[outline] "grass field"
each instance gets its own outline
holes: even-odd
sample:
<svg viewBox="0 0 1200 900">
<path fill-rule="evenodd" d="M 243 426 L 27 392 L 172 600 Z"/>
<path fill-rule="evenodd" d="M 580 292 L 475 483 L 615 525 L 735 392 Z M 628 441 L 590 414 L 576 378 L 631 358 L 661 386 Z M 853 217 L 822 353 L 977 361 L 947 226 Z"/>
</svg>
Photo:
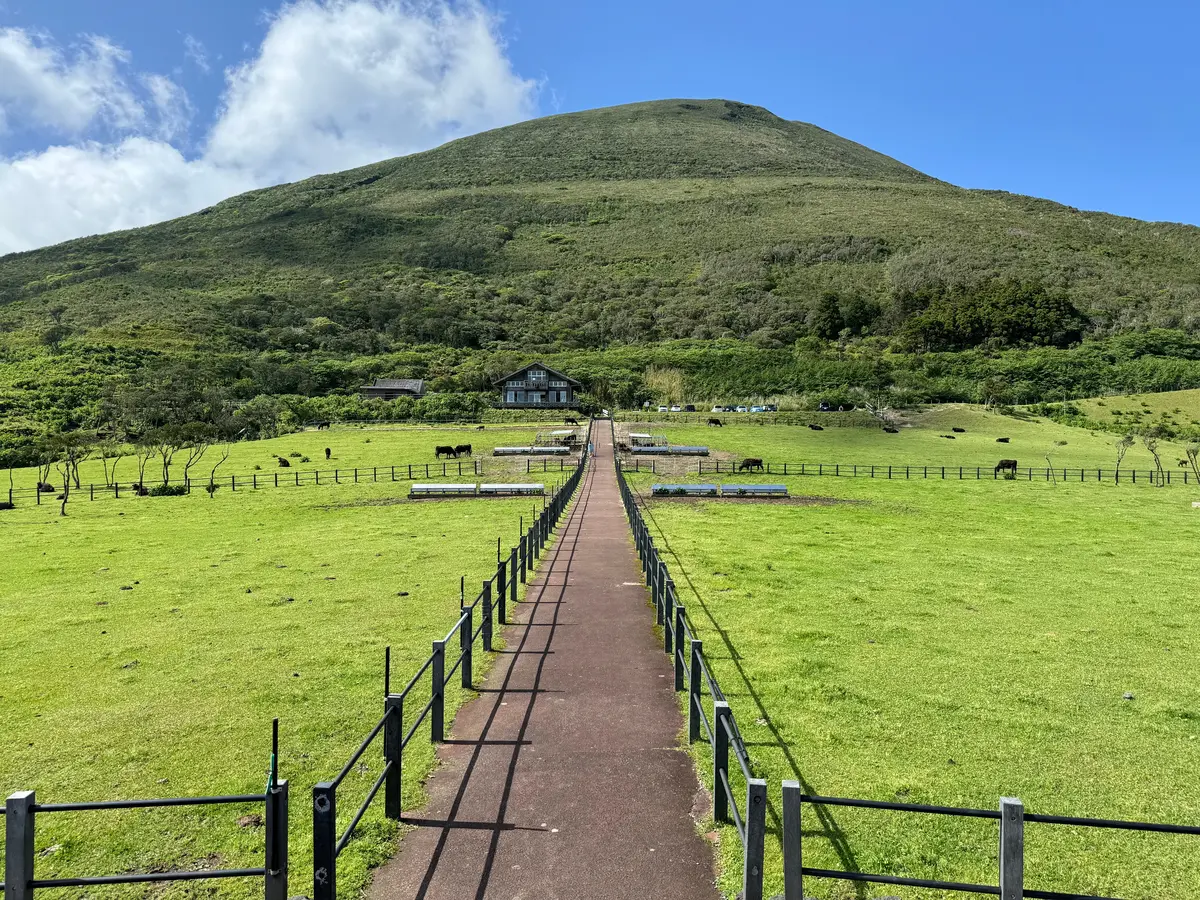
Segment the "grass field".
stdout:
<svg viewBox="0 0 1200 900">
<path fill-rule="evenodd" d="M 793 492 L 821 493 L 830 501 L 819 505 L 652 500 L 647 516 L 749 745 L 757 770 L 769 778 L 777 801 L 780 779 L 799 778 L 809 793 L 995 809 L 999 796 L 1018 796 L 1035 812 L 1195 824 L 1200 821 L 1200 697 L 1191 662 L 1200 648 L 1200 612 L 1193 601 L 1200 565 L 1194 546 L 1200 514 L 1189 502 L 1200 494 L 1091 484 L 890 482 L 828 478 L 793 484 Z M 805 865 L 995 884 L 995 823 L 830 808 L 822 821 L 806 806 Z M 1026 887 L 1152 900 L 1182 900 L 1200 895 L 1200 859 L 1196 839 L 1032 825 L 1027 827 Z M 846 883 L 808 879 L 805 893 L 820 898 L 937 896 L 886 886 L 855 891 Z M 768 897 L 782 890 L 777 831 L 768 841 Z M 740 870 L 740 848 L 730 832 L 723 841 L 728 891 Z M 631 479 L 645 493 L 654 477 L 642 475 Z M 778 829 L 777 805 L 767 823 Z"/>
<path fill-rule="evenodd" d="M 1200 426 L 1200 389 L 1114 396 L 1072 402 L 1095 421 L 1136 428 L 1160 423 L 1181 426 Z"/>
<path fill-rule="evenodd" d="M 908 415 L 898 434 L 885 434 L 880 428 L 841 427 L 837 412 L 826 414 L 824 430 L 818 432 L 802 426 L 764 426 L 738 423 L 720 428 L 698 425 L 647 424 L 646 429 L 665 434 L 671 444 L 707 446 L 724 458 L 758 457 L 772 463 L 816 463 L 993 467 L 1000 458 L 1016 458 L 1021 466 L 1046 467 L 1048 453 L 1054 467 L 1114 469 L 1117 460 L 1113 442 L 1120 436 L 1102 431 L 1093 432 L 1037 418 L 1020 419 L 986 411 L 979 406 L 947 405 Z M 1129 450 L 1121 468 L 1153 469 L 1153 458 L 1139 441 Z M 1163 467 L 1174 467 L 1185 455 L 1183 444 L 1162 442 Z M 1009 437 L 1009 444 L 996 444 L 997 437 Z M 966 428 L 966 433 L 953 434 L 952 427 Z M 619 426 L 637 430 L 632 424 Z M 952 434 L 954 441 L 940 436 Z"/>
<path fill-rule="evenodd" d="M 230 443 L 230 458 L 216 470 L 218 478 L 227 481 L 230 475 L 249 476 L 256 471 L 268 477 L 277 471 L 292 476 L 294 470 L 331 472 L 335 467 L 346 473 L 354 468 L 386 467 L 395 464 L 435 463 L 435 446 L 471 444 L 474 457 L 487 456 L 490 468 L 501 465 L 490 456 L 496 446 L 530 444 L 538 432 L 550 431 L 555 426 L 516 424 L 512 425 L 489 425 L 480 431 L 474 426 L 449 427 L 399 426 L 348 426 L 319 431 L 311 429 L 267 440 Z M 104 484 L 103 467 L 100 458 L 91 458 L 80 464 L 81 483 Z M 212 448 L 191 471 L 191 478 L 206 483 L 212 468 L 220 456 L 219 448 Z M 115 480 L 123 484 L 137 481 L 137 462 L 131 455 L 118 462 Z M 17 488 L 31 489 L 37 480 L 37 469 L 14 469 L 14 481 Z M 162 460 L 156 457 L 146 467 L 146 484 L 150 486 L 162 482 Z M 177 456 L 171 470 L 172 483 L 182 482 L 185 451 Z M 277 457 L 288 458 L 289 469 L 279 469 Z M 50 483 L 60 487 L 62 477 L 54 470 Z M 7 490 L 7 477 L 0 472 L 0 492 Z M 331 449 L 331 459 L 326 461 L 324 449 Z"/>
<path fill-rule="evenodd" d="M 393 677 L 403 685 L 458 616 L 460 574 L 465 576 L 470 599 L 494 568 L 497 536 L 503 536 L 505 552 L 519 539 L 518 516 L 531 520 L 534 499 L 392 503 L 408 486 L 383 484 L 242 493 L 75 504 L 66 518 L 57 516 L 57 505 L 20 507 L 0 517 L 0 782 L 0 792 L 34 788 L 42 802 L 260 792 L 265 784 L 272 716 L 281 718 L 280 775 L 291 780 L 291 893 L 310 891 L 311 819 L 308 800 L 313 783 L 333 776 L 382 711 L 383 647 L 393 646 Z M 235 818 L 254 809 L 206 808 L 38 816 L 38 877 L 184 868 L 261 866 L 262 828 L 238 828 Z M 391 849 L 396 833 L 375 807 L 339 861 L 339 888 L 350 897 L 364 884 L 368 867 Z M 421 781 L 434 762 L 432 747 L 418 734 L 405 753 L 405 806 L 419 803 Z M 342 788 L 342 828 L 380 770 L 379 750 L 372 749 Z M 226 881 L 163 886 L 166 896 L 252 896 L 262 890 L 256 881 Z M 321 433 L 319 441 L 350 457 L 361 435 Z M 277 445 L 304 449 L 318 438 L 298 434 Z"/>
</svg>

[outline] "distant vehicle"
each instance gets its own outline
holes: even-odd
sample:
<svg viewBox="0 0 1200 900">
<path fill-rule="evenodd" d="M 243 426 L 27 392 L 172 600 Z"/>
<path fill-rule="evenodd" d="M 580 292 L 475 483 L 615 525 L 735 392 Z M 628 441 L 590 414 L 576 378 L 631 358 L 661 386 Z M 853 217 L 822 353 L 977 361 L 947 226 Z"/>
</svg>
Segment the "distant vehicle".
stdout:
<svg viewBox="0 0 1200 900">
<path fill-rule="evenodd" d="M 672 405 L 670 408 L 670 412 L 681 412 L 682 408 L 678 405 Z"/>
<path fill-rule="evenodd" d="M 749 409 L 751 413 L 760 413 L 764 411 L 766 407 L 760 406 L 753 406 Z"/>
<path fill-rule="evenodd" d="M 764 411 L 773 413 L 778 411 L 777 405 L 772 404 L 768 404 L 763 407 Z"/>
<path fill-rule="evenodd" d="M 711 412 L 715 413 L 719 413 L 728 411 L 728 408 L 720 405 L 712 406 Z"/>
<path fill-rule="evenodd" d="M 684 405 L 684 411 L 691 413 L 697 411 L 695 405 L 691 404 Z"/>
<path fill-rule="evenodd" d="M 668 412 L 668 407 L 664 406 L 659 406 L 656 410 L 660 413 L 664 413 Z"/>
<path fill-rule="evenodd" d="M 747 407 L 740 405 L 736 407 L 735 412 L 744 413 L 748 412 Z"/>
</svg>

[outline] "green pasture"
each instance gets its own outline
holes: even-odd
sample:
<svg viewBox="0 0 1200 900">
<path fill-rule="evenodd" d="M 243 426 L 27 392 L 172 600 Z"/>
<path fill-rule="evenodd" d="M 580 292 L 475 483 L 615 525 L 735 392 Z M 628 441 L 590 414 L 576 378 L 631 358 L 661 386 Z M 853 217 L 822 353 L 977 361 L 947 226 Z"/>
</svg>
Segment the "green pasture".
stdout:
<svg viewBox="0 0 1200 900">
<path fill-rule="evenodd" d="M 538 433 L 553 430 L 554 426 L 525 424 L 464 426 L 339 426 L 320 431 L 309 429 L 269 440 L 230 443 L 230 458 L 215 471 L 219 481 L 233 475 L 250 477 L 254 472 L 269 477 L 278 471 L 281 480 L 297 471 L 331 473 L 335 468 L 348 473 L 356 467 L 367 471 L 376 466 L 382 471 L 392 465 L 429 463 L 432 477 L 435 461 L 440 478 L 442 461 L 434 459 L 436 446 L 471 444 L 473 457 L 486 457 L 488 467 L 499 469 L 511 461 L 490 456 L 495 446 L 528 445 Z M 191 480 L 206 483 L 221 454 L 220 446 L 209 449 L 191 471 Z M 95 455 L 80 465 L 81 483 L 104 484 L 102 461 Z M 118 461 L 115 480 L 125 485 L 137 481 L 137 460 L 131 455 Z M 14 469 L 14 485 L 29 490 L 37 481 L 37 469 Z M 146 468 L 146 482 L 149 487 L 162 481 L 161 457 L 154 457 Z M 171 468 L 171 482 L 182 483 L 186 449 L 177 454 Z M 0 472 L 0 494 L 7 490 L 7 477 Z M 51 484 L 61 486 L 61 475 L 52 470 Z M 288 459 L 288 469 L 279 468 L 278 456 Z M 331 449 L 331 459 L 326 462 L 324 448 Z M 456 472 L 456 461 L 450 459 L 447 463 Z M 468 472 L 470 458 L 461 457 Z"/>
<path fill-rule="evenodd" d="M 1016 418 L 969 405 L 945 405 L 907 414 L 895 435 L 883 432 L 881 428 L 847 424 L 838 412 L 823 414 L 823 431 L 814 431 L 804 426 L 738 424 L 721 427 L 659 423 L 618 425 L 633 431 L 639 428 L 665 434 L 671 444 L 709 446 L 717 458 L 736 459 L 755 456 L 771 463 L 823 463 L 849 465 L 922 465 L 956 467 L 993 467 L 1001 457 L 1017 459 L 1021 467 L 1046 468 L 1048 454 L 1053 468 L 1116 468 L 1115 434 L 1063 425 L 1040 418 Z M 1122 469 L 1153 469 L 1153 457 L 1138 440 L 1125 457 Z M 1159 444 L 1164 468 L 1173 468 L 1186 456 L 1183 444 L 1163 441 Z M 996 443 L 998 437 L 1009 437 L 1009 444 Z M 953 427 L 966 428 L 966 433 L 954 434 Z"/>
<path fill-rule="evenodd" d="M 531 499 L 400 502 L 408 486 L 390 483 L 190 496 L 73 504 L 66 519 L 57 515 L 57 504 L 0 512 L 0 793 L 33 788 L 42 802 L 259 792 L 266 785 L 272 716 L 281 718 L 280 775 L 291 782 L 291 892 L 298 895 L 311 890 L 311 787 L 336 773 L 382 712 L 384 646 L 392 645 L 394 685 L 403 685 L 457 619 L 460 575 L 465 576 L 469 600 L 494 570 L 497 536 L 506 553 L 541 502 Z M 236 817 L 261 808 L 198 808 L 38 815 L 38 877 L 262 865 L 262 828 L 238 828 Z M 368 868 L 388 854 L 398 832 L 373 808 L 339 861 L 340 890 L 351 897 L 365 884 Z M 343 828 L 381 768 L 381 747 L 371 750 L 338 792 Z M 424 729 L 405 751 L 405 802 L 410 809 L 421 802 L 421 782 L 435 761 Z M 262 890 L 258 882 L 239 880 L 162 886 L 154 896 L 253 896 Z M 363 437 L 354 431 L 292 436 L 273 443 L 278 450 L 336 443 L 340 454 L 358 459 Z M 430 438 L 376 435 L 371 445 L 401 452 Z M 413 696 L 414 716 L 428 697 L 428 678 Z M 245 445 L 243 463 L 267 449 Z M 447 707 L 454 710 L 463 698 L 454 690 Z"/>
<path fill-rule="evenodd" d="M 768 896 L 782 892 L 778 800 L 781 779 L 799 778 L 806 793 L 995 809 L 1000 796 L 1018 796 L 1032 812 L 1189 824 L 1200 823 L 1200 690 L 1193 663 L 1200 646 L 1200 611 L 1195 602 L 1200 564 L 1195 548 L 1200 490 L 1033 482 L 884 482 L 859 479 L 794 480 L 792 494 L 822 494 L 821 503 L 652 500 L 646 515 L 750 748 L 756 771 L 770 779 Z M 994 822 L 805 806 L 805 862 L 808 866 L 995 884 L 997 832 Z M 1146 900 L 1182 900 L 1200 895 L 1200 843 L 1194 838 L 1028 824 L 1026 887 Z M 938 896 L 934 893 L 808 879 L 805 894 L 821 898 Z M 724 887 L 732 893 L 742 862 L 732 830 L 723 835 Z M 698 769 L 710 781 L 710 761 L 701 743 Z M 631 479 L 644 495 L 655 478 L 640 474 Z"/>
<path fill-rule="evenodd" d="M 1102 423 L 1133 428 L 1142 428 L 1157 424 L 1180 426 L 1200 426 L 1200 390 L 1179 390 L 1166 392 L 1111 396 L 1071 402 L 1088 417 Z"/>
</svg>

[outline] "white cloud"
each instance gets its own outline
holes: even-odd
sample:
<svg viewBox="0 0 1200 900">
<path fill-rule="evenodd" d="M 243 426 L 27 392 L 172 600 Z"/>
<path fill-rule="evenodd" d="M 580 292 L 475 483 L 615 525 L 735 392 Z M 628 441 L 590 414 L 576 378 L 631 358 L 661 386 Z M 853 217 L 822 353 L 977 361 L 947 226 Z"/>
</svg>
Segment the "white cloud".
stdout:
<svg viewBox="0 0 1200 900">
<path fill-rule="evenodd" d="M 207 51 L 205 45 L 191 34 L 187 34 L 184 38 L 185 52 L 185 58 L 193 62 L 199 69 L 205 73 L 210 72 L 211 67 L 208 61 Z"/>
<path fill-rule="evenodd" d="M 140 125 L 144 122 L 144 111 L 123 77 L 120 66 L 128 61 L 128 54 L 104 38 L 88 35 L 70 56 L 44 37 L 16 28 L 0 29 L 0 132 L 39 126 L 74 137 L 97 123 L 123 130 Z"/>
<path fill-rule="evenodd" d="M 465 134 L 527 118 L 535 112 L 536 84 L 513 73 L 492 15 L 474 0 L 302 0 L 285 5 L 270 19 L 268 32 L 254 59 L 227 71 L 222 107 L 197 157 L 189 159 L 171 143 L 185 137 L 193 111 L 185 92 L 166 76 L 151 74 L 123 75 L 127 53 L 93 37 L 71 58 L 49 41 L 12 28 L 0 33 L 0 130 L 15 117 L 77 136 L 75 144 L 0 160 L 0 255 L 78 236 L 141 225 L 190 212 L 237 192 L 421 150 Z M 96 125 L 137 130 L 105 141 L 81 140 Z"/>
</svg>

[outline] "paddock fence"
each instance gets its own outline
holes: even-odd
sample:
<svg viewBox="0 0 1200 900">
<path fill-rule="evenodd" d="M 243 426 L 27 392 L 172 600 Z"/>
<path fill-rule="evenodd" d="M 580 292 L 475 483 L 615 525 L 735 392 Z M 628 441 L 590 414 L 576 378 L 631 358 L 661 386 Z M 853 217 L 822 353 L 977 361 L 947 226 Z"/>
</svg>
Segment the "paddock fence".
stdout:
<svg viewBox="0 0 1200 900">
<path fill-rule="evenodd" d="M 58 803 L 38 803 L 34 791 L 19 791 L 10 795 L 5 802 L 5 844 L 4 881 L 0 883 L 5 900 L 33 900 L 35 890 L 44 889 L 225 879 L 234 878 L 260 879 L 263 883 L 265 900 L 288 900 L 288 781 L 278 779 L 278 719 L 272 727 L 272 748 L 267 786 L 262 794 L 254 794 Z M 35 875 L 35 863 L 38 856 L 35 840 L 37 817 L 53 814 L 163 808 L 261 804 L 264 810 L 264 866 L 252 868 L 207 869 L 157 872 L 133 872 L 114 875 L 67 877 L 40 879 Z"/>
<path fill-rule="evenodd" d="M 573 459 L 524 459 L 524 466 L 505 466 L 492 460 L 477 458 L 471 460 L 407 463 L 380 466 L 307 470 L 291 468 L 223 475 L 210 482 L 222 490 L 239 491 L 318 485 L 393 482 L 410 482 L 421 478 L 481 476 L 488 474 L 538 473 L 565 472 L 578 465 Z M 70 499 L 102 500 L 140 495 L 137 482 L 89 483 L 71 488 Z M 62 488 L 46 491 L 24 487 L 12 490 L 13 500 L 31 501 L 36 505 L 55 502 Z M 186 493 L 207 488 L 210 480 L 185 477 L 177 483 Z M 7 496 L 7 491 L 0 487 L 0 500 Z"/>
<path fill-rule="evenodd" d="M 997 810 L 937 806 L 806 795 L 796 780 L 784 780 L 782 784 L 783 844 L 785 891 L 783 900 L 805 900 L 804 881 L 805 877 L 991 895 L 1006 900 L 1033 898 L 1037 900 L 1119 900 L 1111 897 L 1027 888 L 1025 884 L 1025 823 L 1171 834 L 1200 835 L 1200 827 L 1193 826 L 1026 813 L 1019 798 L 1001 798 Z M 802 810 L 804 805 L 847 807 L 891 811 L 899 813 L 994 820 L 999 822 L 998 884 L 991 885 L 808 867 L 803 863 L 803 825 Z"/>
<path fill-rule="evenodd" d="M 497 567 L 470 604 L 461 606 L 460 616 L 442 639 L 433 641 L 431 652 L 400 692 L 392 693 L 390 648 L 385 649 L 384 702 L 382 716 L 333 779 L 316 784 L 313 789 L 313 900 L 335 900 L 337 893 L 337 859 L 382 789 L 385 818 L 398 821 L 402 818 L 402 778 L 404 751 L 426 720 L 432 744 L 443 743 L 446 731 L 446 689 L 457 672 L 463 689 L 472 689 L 477 641 L 484 653 L 492 652 L 494 627 L 508 623 L 508 604 L 516 605 L 518 584 L 525 584 L 581 481 L 588 459 L 587 446 L 569 478 L 558 488 L 506 556 L 499 552 Z M 346 777 L 381 734 L 384 767 L 345 828 L 338 831 L 338 793 Z M 429 698 L 405 729 L 405 702 L 428 674 Z M 448 649 L 454 660 L 448 665 Z"/>
<path fill-rule="evenodd" d="M 1154 470 L 1122 469 L 1097 469 L 1042 467 L 1020 467 L 1013 469 L 943 465 L 807 463 L 774 463 L 763 461 L 762 469 L 746 467 L 738 460 L 701 460 L 696 461 L 695 474 L 761 474 L 775 476 L 849 477 L 888 480 L 1006 480 L 1006 473 L 1011 472 L 1014 480 L 1054 482 L 1109 482 L 1117 484 L 1168 485 L 1196 485 L 1200 483 L 1190 468 L 1164 468 L 1161 473 Z M 633 472 L 666 473 L 668 468 L 656 460 L 642 460 L 632 457 L 624 463 L 625 470 Z"/>
<path fill-rule="evenodd" d="M 675 584 L 642 516 L 635 497 L 625 478 L 621 462 L 618 458 L 615 462 L 622 500 L 632 529 L 645 580 L 651 591 L 656 614 L 656 623 L 663 627 L 664 651 L 673 658 L 675 691 L 687 693 L 689 744 L 698 741 L 703 733 L 711 749 L 713 761 L 713 816 L 718 823 L 733 823 L 743 847 L 742 899 L 762 900 L 767 798 L 767 781 L 754 776 L 748 749 L 738 727 L 736 718 L 705 657 L 703 646 L 687 616 L 685 605 L 678 601 Z M 739 776 L 744 786 L 744 797 L 739 799 L 733 787 Z M 731 753 L 737 764 L 733 770 L 730 766 Z M 711 713 L 705 711 L 706 693 Z"/>
</svg>

